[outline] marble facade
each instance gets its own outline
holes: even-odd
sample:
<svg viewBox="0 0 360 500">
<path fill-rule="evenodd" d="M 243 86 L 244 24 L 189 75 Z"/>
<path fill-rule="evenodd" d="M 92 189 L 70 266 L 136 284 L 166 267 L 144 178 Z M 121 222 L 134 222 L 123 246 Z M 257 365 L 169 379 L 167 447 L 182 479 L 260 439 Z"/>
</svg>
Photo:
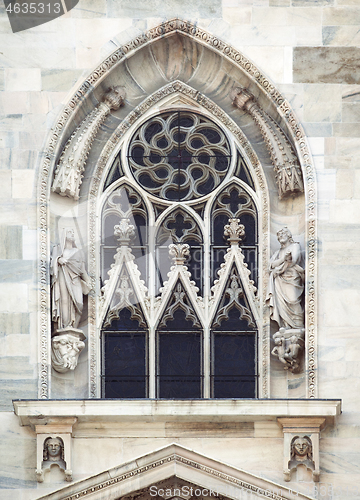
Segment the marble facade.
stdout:
<svg viewBox="0 0 360 500">
<path fill-rule="evenodd" d="M 359 361 L 360 283 L 359 259 L 360 221 L 360 92 L 359 43 L 360 9 L 357 0 L 214 0 L 210 2 L 150 1 L 81 0 L 67 15 L 30 30 L 12 34 L 4 8 L 0 6 L 0 201 L 0 421 L 2 432 L 0 462 L 0 499 L 23 500 L 73 498 L 86 488 L 99 488 L 101 482 L 168 457 L 177 456 L 168 471 L 163 463 L 151 476 L 127 481 L 125 487 L 109 486 L 109 497 L 97 492 L 93 498 L 119 498 L 170 478 L 177 466 L 184 472 L 183 479 L 194 485 L 213 488 L 229 498 L 243 498 L 238 491 L 229 493 L 224 486 L 228 478 L 214 479 L 218 473 L 227 474 L 256 488 L 283 487 L 283 498 L 295 498 L 291 491 L 299 492 L 298 498 L 316 497 L 346 500 L 360 498 L 360 453 L 357 446 L 360 433 Z M 123 404 L 89 401 L 88 368 L 89 342 L 79 356 L 77 368 L 64 373 L 46 372 L 41 379 L 41 365 L 50 367 L 51 349 L 42 350 L 42 344 L 50 333 L 44 326 L 45 338 L 39 334 L 44 325 L 40 307 L 50 310 L 49 292 L 39 295 L 43 282 L 39 262 L 48 258 L 49 245 L 58 241 L 55 221 L 78 219 L 81 234 L 86 234 L 86 209 L 65 197 L 53 197 L 46 221 L 48 239 L 42 254 L 43 216 L 39 206 L 50 201 L 50 184 L 43 200 L 41 186 L 46 144 L 66 105 L 93 70 L 115 50 L 175 16 L 190 22 L 242 53 L 267 77 L 290 105 L 307 138 L 316 176 L 315 183 L 317 245 L 315 322 L 316 326 L 316 389 L 309 396 L 309 344 L 304 353 L 304 369 L 297 373 L 282 369 L 284 365 L 268 352 L 269 376 L 265 394 L 268 401 L 227 404 L 206 401 L 195 404 Z M 120 82 L 126 87 L 127 112 L 123 107 L 111 115 L 96 136 L 83 181 L 84 189 L 89 186 L 102 145 L 132 110 L 159 88 L 177 79 L 192 86 L 235 119 L 238 112 L 243 131 L 263 165 L 269 187 L 270 205 L 268 258 L 278 247 L 276 232 L 287 224 L 303 249 L 308 250 L 309 207 L 301 196 L 279 201 L 270 156 L 250 116 L 235 109 L 226 98 L 231 88 L 219 91 L 227 76 L 241 75 L 225 58 L 221 63 L 209 49 L 200 56 L 186 37 L 175 46 L 179 59 L 166 61 L 169 48 L 163 40 L 150 52 L 127 58 L 117 74 L 113 72 L 108 85 Z M 66 483 L 65 472 L 55 465 L 44 472 L 43 482 L 37 482 L 36 469 L 41 470 L 44 440 L 49 436 L 63 440 L 74 484 Z M 291 459 L 290 443 L 296 436 L 313 438 L 311 462 L 320 476 L 314 479 L 314 471 L 296 463 L 287 482 L 283 475 Z M 67 139 L 109 87 L 101 84 L 75 112 L 54 154 L 58 156 Z M 286 116 L 276 115 L 276 106 L 252 86 L 266 114 L 277 117 L 279 127 L 287 128 Z M 186 469 L 185 459 L 213 469 L 216 473 Z M 77 401 L 46 402 L 49 395 L 56 399 Z M 307 303 L 304 318 L 309 318 L 309 307 L 315 304 Z M 90 326 L 81 326 L 89 340 Z M 41 390 L 50 381 L 51 393 Z M 149 57 L 156 57 L 156 66 L 149 64 Z M 261 498 L 263 493 L 254 490 L 254 498 Z"/>
</svg>

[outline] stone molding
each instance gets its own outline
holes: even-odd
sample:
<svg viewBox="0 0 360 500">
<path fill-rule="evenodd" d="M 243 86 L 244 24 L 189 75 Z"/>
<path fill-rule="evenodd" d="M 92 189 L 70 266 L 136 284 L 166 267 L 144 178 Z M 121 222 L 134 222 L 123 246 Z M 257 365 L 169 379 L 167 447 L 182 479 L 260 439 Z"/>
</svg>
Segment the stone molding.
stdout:
<svg viewBox="0 0 360 500">
<path fill-rule="evenodd" d="M 39 498 L 39 500 L 73 500 L 88 497 L 94 500 L 108 500 L 125 496 L 171 477 L 178 477 L 197 485 L 201 488 L 217 491 L 221 498 L 227 495 L 233 498 L 246 499 L 249 494 L 258 498 L 266 498 L 274 500 L 291 500 L 295 498 L 299 500 L 311 499 L 307 496 L 293 491 L 286 487 L 259 477 L 237 468 L 229 466 L 196 452 L 174 443 L 156 451 L 115 468 L 110 469 L 92 477 L 82 480 Z"/>
<path fill-rule="evenodd" d="M 13 406 L 21 425 L 34 425 L 34 418 L 41 414 L 43 418 L 64 417 L 76 417 L 79 423 L 84 419 L 95 423 L 100 421 L 103 417 L 107 420 L 118 421 L 128 420 L 132 421 L 135 417 L 146 420 L 150 417 L 155 420 L 168 420 L 175 419 L 194 420 L 194 418 L 213 421 L 224 419 L 238 421 L 248 421 L 291 417 L 304 418 L 327 418 L 331 424 L 333 418 L 341 415 L 341 400 L 331 399 L 290 399 L 214 400 L 209 399 L 197 400 L 152 400 L 148 399 L 138 400 L 101 400 L 89 399 L 87 400 L 13 400 Z M 295 420 L 291 419 L 290 424 Z"/>
<path fill-rule="evenodd" d="M 274 104 L 279 115 L 288 126 L 288 132 L 294 142 L 302 169 L 305 187 L 306 204 L 307 276 L 305 293 L 307 325 L 306 337 L 307 397 L 315 398 L 317 394 L 316 290 L 317 259 L 316 232 L 316 188 L 315 173 L 305 135 L 289 104 L 276 89 L 274 85 L 257 69 L 255 65 L 234 48 L 193 24 L 179 19 L 173 19 L 147 31 L 130 42 L 117 49 L 96 68 L 83 83 L 64 108 L 52 130 L 45 149 L 40 170 L 38 195 L 39 249 L 39 303 L 40 307 L 39 320 L 40 329 L 39 374 L 39 398 L 50 398 L 50 357 L 49 274 L 48 266 L 49 252 L 49 218 L 48 203 L 51 178 L 55 163 L 68 126 L 82 103 L 114 68 L 128 57 L 134 54 L 144 46 L 163 37 L 176 33 L 180 33 L 211 49 L 237 66 L 259 87 L 268 100 Z M 264 337 L 261 345 L 263 372 L 263 396 L 269 396 L 269 387 L 266 372 L 269 368 L 269 353 L 268 336 Z M 94 339 L 90 339 L 90 397 L 96 397 L 96 386 L 94 382 L 97 374 Z M 269 248 L 267 241 L 263 249 Z M 268 231 L 262 232 L 267 238 Z M 94 216 L 94 212 L 90 219 L 90 225 Z M 269 222 L 264 218 L 264 225 Z M 263 208 L 268 210 L 268 205 Z M 265 260 L 269 259 L 267 254 Z"/>
</svg>

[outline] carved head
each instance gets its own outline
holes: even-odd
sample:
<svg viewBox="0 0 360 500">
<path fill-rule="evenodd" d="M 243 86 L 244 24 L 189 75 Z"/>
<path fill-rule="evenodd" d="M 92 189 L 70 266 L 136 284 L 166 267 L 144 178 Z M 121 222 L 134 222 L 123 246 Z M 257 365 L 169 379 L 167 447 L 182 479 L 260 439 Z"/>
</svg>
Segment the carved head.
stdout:
<svg viewBox="0 0 360 500">
<path fill-rule="evenodd" d="M 308 458 L 312 460 L 312 446 L 311 439 L 307 436 L 302 437 L 296 436 L 292 439 L 291 446 L 291 458 L 304 459 Z"/>
<path fill-rule="evenodd" d="M 64 460 L 64 444 L 62 439 L 58 437 L 54 438 L 50 437 L 44 441 L 43 456 L 44 461 L 54 461 Z"/>
<path fill-rule="evenodd" d="M 287 227 L 284 227 L 277 232 L 277 237 L 280 244 L 283 245 L 287 243 L 287 242 L 292 243 L 294 243 L 291 232 L 290 231 Z"/>
<path fill-rule="evenodd" d="M 52 362 L 53 368 L 57 371 L 61 373 L 69 370 L 73 370 L 76 368 L 79 354 L 85 348 L 85 344 L 78 336 L 69 334 L 64 334 L 53 337 L 52 342 Z"/>
</svg>

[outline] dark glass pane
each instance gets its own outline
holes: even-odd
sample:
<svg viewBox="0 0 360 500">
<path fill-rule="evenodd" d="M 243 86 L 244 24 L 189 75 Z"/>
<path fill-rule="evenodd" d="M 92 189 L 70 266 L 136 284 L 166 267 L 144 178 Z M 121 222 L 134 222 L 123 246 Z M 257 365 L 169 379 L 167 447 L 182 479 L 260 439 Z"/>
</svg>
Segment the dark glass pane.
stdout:
<svg viewBox="0 0 360 500">
<path fill-rule="evenodd" d="M 214 333 L 213 336 L 213 360 L 212 367 L 213 393 L 215 398 L 251 398 L 255 397 L 256 376 L 255 351 L 255 335 L 251 334 Z"/>
<path fill-rule="evenodd" d="M 222 245 L 226 244 L 226 240 L 224 237 L 224 226 L 228 224 L 229 218 L 229 216 L 225 214 L 220 214 L 214 219 L 213 224 L 213 229 L 212 240 L 214 245 Z"/>
<path fill-rule="evenodd" d="M 193 333 L 179 333 L 159 334 L 159 374 L 158 378 L 159 386 L 159 398 L 201 398 L 201 338 L 200 333 Z"/>
<path fill-rule="evenodd" d="M 242 214 L 240 219 L 241 223 L 245 226 L 245 236 L 243 240 L 242 241 L 241 246 L 246 245 L 255 245 L 257 242 L 257 236 L 256 223 L 254 218 L 252 215 L 244 213 L 245 214 Z"/>
<path fill-rule="evenodd" d="M 239 153 L 238 154 L 238 165 L 236 171 L 236 176 L 242 180 L 247 184 L 253 189 L 255 190 L 255 187 L 250 174 L 243 159 Z"/>
<path fill-rule="evenodd" d="M 146 397 L 146 387 L 147 383 L 146 370 L 146 333 L 113 333 L 103 332 L 104 363 L 103 386 L 105 398 L 142 398 Z"/>
<path fill-rule="evenodd" d="M 120 161 L 119 157 L 117 157 L 114 162 L 107 176 L 106 180 L 104 184 L 104 190 L 122 176 L 122 170 Z"/>
</svg>

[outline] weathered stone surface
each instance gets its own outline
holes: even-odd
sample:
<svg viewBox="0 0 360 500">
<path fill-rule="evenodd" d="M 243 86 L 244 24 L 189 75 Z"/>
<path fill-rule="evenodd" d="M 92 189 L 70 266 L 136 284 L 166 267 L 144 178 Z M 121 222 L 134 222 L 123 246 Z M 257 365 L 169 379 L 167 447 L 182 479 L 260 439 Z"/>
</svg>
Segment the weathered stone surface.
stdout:
<svg viewBox="0 0 360 500">
<path fill-rule="evenodd" d="M 0 225 L 0 259 L 22 259 L 22 226 L 10 226 Z"/>
<path fill-rule="evenodd" d="M 32 261 L 16 260 L 0 260 L 0 281 L 3 283 L 12 283 L 23 282 L 32 280 L 34 273 L 35 268 Z M 22 252 L 22 245 L 20 248 L 20 252 Z"/>
<path fill-rule="evenodd" d="M 352 7 L 345 8 L 339 7 L 341 8 L 323 9 L 323 25 L 325 26 L 330 25 L 328 26 L 347 25 L 345 26 L 352 25 L 356 25 L 360 23 L 360 8 L 350 8 Z"/>
<path fill-rule="evenodd" d="M 111 0 L 107 2 L 107 11 L 109 17 L 132 17 L 139 18 L 151 16 L 156 12 L 159 12 L 163 18 L 172 17 L 179 15 L 183 16 L 186 11 L 186 17 L 191 18 L 195 16 L 200 18 L 217 17 L 221 17 L 221 1 L 217 0 L 210 2 L 196 3 L 189 0 L 183 1 L 179 0 L 175 0 L 171 2 L 165 3 L 160 0 L 139 0 L 136 4 L 131 0 L 125 0 L 120 3 L 116 0 Z"/>
<path fill-rule="evenodd" d="M 21 334 L 25 334 L 29 333 L 30 324 L 29 317 L 29 313 L 14 313 L 10 314 L 4 313 L 0 313 L 0 335 L 4 335 L 4 334 L 8 335 L 14 333 Z"/>
<path fill-rule="evenodd" d="M 319 7 L 324 6 L 326 7 L 333 6 L 335 0 L 292 0 L 292 6 L 295 7 Z"/>
<path fill-rule="evenodd" d="M 354 47 L 294 47 L 293 70 L 294 82 L 313 83 L 347 83 L 349 84 L 360 83 L 360 48 Z"/>
<path fill-rule="evenodd" d="M 47 91 L 66 91 L 74 85 L 82 72 L 81 70 L 59 70 L 46 69 L 41 71 L 42 90 Z"/>
<path fill-rule="evenodd" d="M 360 42 L 360 35 L 358 26 L 347 26 L 327 26 L 323 28 L 322 35 L 322 41 L 323 45 L 330 46 L 335 46 L 339 45 L 346 46 L 358 46 Z"/>
</svg>

